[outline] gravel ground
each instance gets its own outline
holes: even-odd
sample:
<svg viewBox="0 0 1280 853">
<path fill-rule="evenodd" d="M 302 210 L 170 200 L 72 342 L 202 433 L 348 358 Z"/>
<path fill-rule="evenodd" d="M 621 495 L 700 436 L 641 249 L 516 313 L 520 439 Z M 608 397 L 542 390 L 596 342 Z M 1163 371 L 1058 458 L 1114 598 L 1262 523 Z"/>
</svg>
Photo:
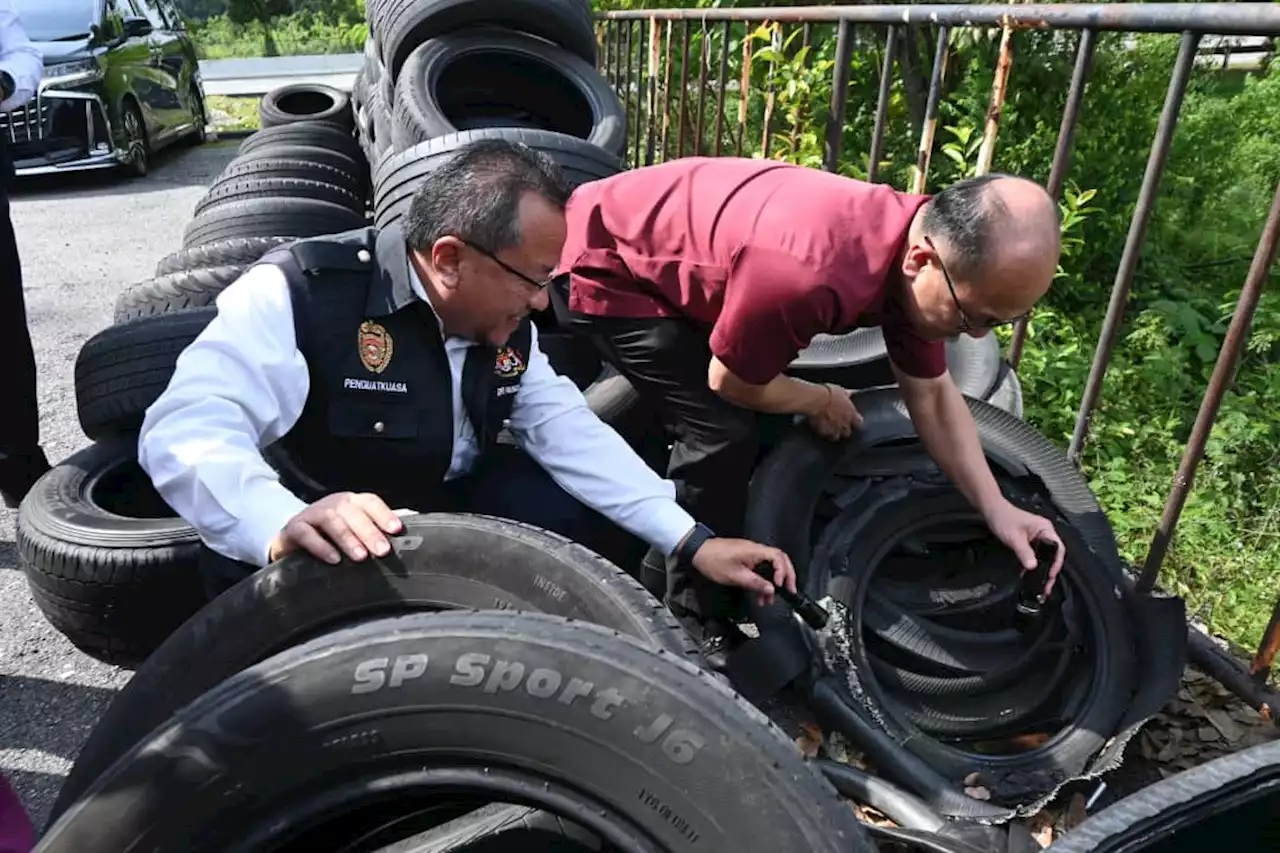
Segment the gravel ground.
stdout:
<svg viewBox="0 0 1280 853">
<path fill-rule="evenodd" d="M 124 286 L 150 278 L 157 260 L 181 246 L 182 229 L 206 187 L 233 156 L 237 142 L 226 140 L 195 147 L 180 146 L 158 155 L 148 178 L 131 180 L 106 173 L 56 176 L 19 182 L 11 197 L 12 216 L 22 257 L 29 323 L 38 361 L 42 436 L 47 455 L 55 463 L 90 443 L 76 421 L 73 382 L 74 363 L 82 342 L 111 323 L 113 300 Z M 48 625 L 30 598 L 24 576 L 18 567 L 14 544 L 14 512 L 0 507 L 0 769 L 15 785 L 39 829 L 71 763 L 112 694 L 126 682 L 130 673 L 101 664 L 79 652 Z"/>
</svg>

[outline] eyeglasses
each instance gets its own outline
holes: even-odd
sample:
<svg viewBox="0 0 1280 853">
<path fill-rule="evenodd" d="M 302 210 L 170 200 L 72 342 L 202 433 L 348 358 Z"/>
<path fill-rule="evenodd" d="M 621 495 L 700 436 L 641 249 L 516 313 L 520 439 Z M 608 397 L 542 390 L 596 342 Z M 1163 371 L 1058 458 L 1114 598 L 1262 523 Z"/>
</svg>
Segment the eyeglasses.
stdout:
<svg viewBox="0 0 1280 853">
<path fill-rule="evenodd" d="M 1030 311 L 1007 320 L 988 320 L 978 324 L 973 323 L 958 298 L 953 280 L 941 258 L 937 248 L 929 236 L 925 236 L 924 240 L 934 252 L 934 256 L 939 268 L 942 273 L 961 319 L 960 331 L 967 333 L 976 328 L 992 329 L 1015 324 L 1029 317 Z"/>
<path fill-rule="evenodd" d="M 539 291 L 543 290 L 553 281 L 554 275 L 542 281 L 535 280 L 501 260 L 491 251 L 463 238 L 457 238 L 464 244 L 490 259 L 507 272 Z"/>
</svg>

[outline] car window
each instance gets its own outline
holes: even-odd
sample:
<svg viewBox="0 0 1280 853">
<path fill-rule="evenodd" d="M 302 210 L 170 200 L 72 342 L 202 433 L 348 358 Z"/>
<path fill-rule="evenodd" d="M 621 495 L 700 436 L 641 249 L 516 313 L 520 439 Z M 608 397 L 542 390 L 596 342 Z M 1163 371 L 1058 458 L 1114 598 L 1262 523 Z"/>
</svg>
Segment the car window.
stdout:
<svg viewBox="0 0 1280 853">
<path fill-rule="evenodd" d="M 98 22 L 98 9 L 100 0 L 15 0 L 13 7 L 18 14 L 28 38 L 35 42 L 64 41 L 88 38 L 92 26 Z"/>
</svg>

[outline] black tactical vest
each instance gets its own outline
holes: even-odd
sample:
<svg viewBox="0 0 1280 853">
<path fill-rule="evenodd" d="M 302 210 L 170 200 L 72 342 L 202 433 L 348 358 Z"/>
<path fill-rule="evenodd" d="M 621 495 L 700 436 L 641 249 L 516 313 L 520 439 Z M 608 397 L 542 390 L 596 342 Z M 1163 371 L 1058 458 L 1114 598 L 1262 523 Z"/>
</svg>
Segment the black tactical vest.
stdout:
<svg viewBox="0 0 1280 853">
<path fill-rule="evenodd" d="M 453 451 L 452 379 L 436 315 L 412 290 L 406 245 L 398 224 L 379 232 L 370 228 L 296 242 L 271 251 L 259 262 L 279 265 L 288 279 L 298 347 L 309 366 L 310 390 L 298 423 L 265 455 L 281 474 L 282 483 L 308 502 L 335 491 L 366 491 L 378 494 L 393 508 L 431 509 L 441 507 L 441 489 Z M 462 376 L 462 398 L 482 455 L 490 450 L 511 411 L 527 363 L 532 332 L 526 319 L 503 348 L 474 344 L 468 351 Z"/>
</svg>

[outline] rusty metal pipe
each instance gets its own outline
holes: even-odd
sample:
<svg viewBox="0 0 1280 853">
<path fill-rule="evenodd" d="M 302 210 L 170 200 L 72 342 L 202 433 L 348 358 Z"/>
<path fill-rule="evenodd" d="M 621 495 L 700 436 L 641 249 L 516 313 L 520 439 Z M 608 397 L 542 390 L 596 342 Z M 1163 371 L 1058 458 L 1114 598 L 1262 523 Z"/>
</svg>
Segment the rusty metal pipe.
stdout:
<svg viewBox="0 0 1280 853">
<path fill-rule="evenodd" d="M 718 83 L 715 129 L 715 137 L 714 156 L 720 156 L 722 152 L 725 100 L 725 93 L 727 81 L 729 46 L 732 25 L 732 21 L 724 21 L 723 28 L 722 47 Z"/>
<path fill-rule="evenodd" d="M 661 23 L 656 19 L 650 18 L 649 25 L 648 77 L 647 107 L 648 111 L 648 120 L 645 127 L 645 166 L 652 165 L 654 160 L 656 119 L 658 108 L 658 76 L 661 63 Z"/>
<path fill-rule="evenodd" d="M 701 34 L 699 45 L 699 67 L 698 94 L 696 106 L 696 113 L 694 143 L 694 156 L 701 156 L 704 135 L 707 76 L 710 57 L 709 34 L 704 24 Z"/>
<path fill-rule="evenodd" d="M 1277 720 L 1273 710 L 1280 707 L 1280 695 L 1264 686 L 1255 682 L 1239 664 L 1204 633 L 1192 627 L 1188 629 L 1188 659 L 1199 669 L 1217 681 L 1256 710 L 1267 720 L 1275 724 Z"/>
<path fill-rule="evenodd" d="M 843 150 L 843 135 L 849 84 L 851 75 L 852 43 L 852 35 L 853 25 L 847 21 L 841 21 L 838 26 L 837 40 L 830 107 L 826 130 L 824 158 L 824 169 L 829 172 L 835 172 L 838 167 L 840 155 Z"/>
<path fill-rule="evenodd" d="M 611 26 L 608 21 L 600 21 L 598 25 L 598 40 L 599 48 L 597 66 L 602 76 L 612 84 L 609 75 L 610 52 L 611 48 L 609 37 Z"/>
<path fill-rule="evenodd" d="M 736 156 L 742 157 L 745 135 L 745 130 L 749 113 L 749 99 L 751 75 L 752 52 L 751 25 L 748 21 L 746 32 L 742 41 L 742 54 L 736 146 Z"/>
<path fill-rule="evenodd" d="M 630 131 L 632 126 L 631 113 L 631 91 L 632 73 L 633 35 L 634 28 L 633 22 L 629 21 L 625 23 L 624 43 L 622 60 L 624 64 L 620 73 L 622 81 L 622 103 L 624 118 Z M 624 142 L 621 158 L 625 162 L 627 146 Z"/>
<path fill-rule="evenodd" d="M 1277 653 L 1280 652 L 1280 599 L 1277 599 L 1270 621 L 1249 668 L 1249 672 L 1255 682 L 1266 685 L 1271 668 Z"/>
<path fill-rule="evenodd" d="M 1234 372 L 1251 325 L 1270 268 L 1275 259 L 1280 236 L 1280 184 L 1278 184 L 1272 206 L 1215 365 L 1154 538 L 1137 585 L 1138 592 L 1146 593 L 1153 587 L 1183 507 L 1194 482 L 1196 471 L 1228 385 Z"/>
<path fill-rule="evenodd" d="M 1081 34 L 1069 91 L 1063 113 L 1054 156 L 1046 189 L 1050 196 L 1057 200 L 1061 193 L 1074 144 L 1074 138 L 1087 79 L 1091 69 L 1097 41 L 1097 31 L 1087 28 Z M 1016 324 L 1011 341 L 1008 359 L 1015 371 L 1019 365 L 1027 334 L 1029 318 L 1024 318 Z"/>
<path fill-rule="evenodd" d="M 662 125 L 661 150 L 660 158 L 662 162 L 666 162 L 668 157 L 668 146 L 670 131 L 670 96 L 672 57 L 672 34 L 674 25 L 673 21 L 667 21 L 665 29 L 665 59 L 663 71 Z"/>
<path fill-rule="evenodd" d="M 867 176 L 867 182 L 875 182 L 878 175 L 880 159 L 883 157 L 885 128 L 887 120 L 887 108 L 894 78 L 893 71 L 896 56 L 897 28 L 891 24 L 887 29 L 884 53 L 874 126 L 869 157 Z"/>
<path fill-rule="evenodd" d="M 643 20 L 635 23 L 636 29 L 637 50 L 635 55 L 636 71 L 636 96 L 633 157 L 631 161 L 633 168 L 641 166 L 641 144 L 643 136 L 642 130 L 645 118 L 645 103 L 647 98 L 648 82 L 646 77 L 648 53 L 647 46 L 647 27 Z"/>
<path fill-rule="evenodd" d="M 678 126 L 676 159 L 684 157 L 685 145 L 685 137 L 687 116 L 686 107 L 688 79 L 689 45 L 691 24 L 689 19 L 683 19 L 680 88 L 678 104 Z"/>
<path fill-rule="evenodd" d="M 977 175 L 984 175 L 989 172 L 993 164 L 1000 119 L 1006 94 L 1007 86 L 1013 60 L 1012 49 L 1013 28 L 1006 26 L 1003 30 L 993 82 L 991 99 L 985 118 L 984 135 L 979 149 L 976 169 Z"/>
<path fill-rule="evenodd" d="M 1037 29 L 1091 29 L 1107 31 L 1156 32 L 1170 33 L 1192 31 L 1229 35 L 1280 35 L 1280 5 L 1271 3 L 1182 3 L 1044 4 L 994 5 L 972 4 L 797 6 L 793 7 L 630 10 L 602 13 L 598 16 L 610 20 L 644 19 L 652 15 L 671 20 L 746 21 L 765 19 L 782 22 L 832 23 L 846 20 L 858 24 L 939 25 L 969 27 L 1006 27 Z"/>
<path fill-rule="evenodd" d="M 915 174 L 912 181 L 911 192 L 918 194 L 925 192 L 936 127 L 942 88 L 948 56 L 949 27 L 943 25 L 939 30 L 923 128 L 918 149 Z"/>
<path fill-rule="evenodd" d="M 1200 35 L 1194 32 L 1184 32 L 1170 82 L 1120 263 L 1116 275 L 1107 312 L 1068 450 L 1069 458 L 1078 465 L 1094 410 L 1100 397 L 1105 373 L 1118 336 L 1129 293 L 1186 89 Z"/>
</svg>

